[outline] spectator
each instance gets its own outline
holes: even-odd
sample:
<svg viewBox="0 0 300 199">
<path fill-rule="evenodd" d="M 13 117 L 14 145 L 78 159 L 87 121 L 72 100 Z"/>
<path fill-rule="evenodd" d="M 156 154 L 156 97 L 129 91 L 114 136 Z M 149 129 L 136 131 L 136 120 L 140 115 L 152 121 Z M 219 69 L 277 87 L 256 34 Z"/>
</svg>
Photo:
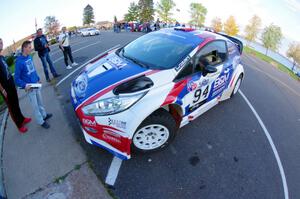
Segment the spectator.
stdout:
<svg viewBox="0 0 300 199">
<path fill-rule="evenodd" d="M 34 88 L 28 84 L 32 84 L 41 83 L 40 79 L 35 69 L 32 59 L 30 55 L 32 49 L 30 41 L 24 41 L 21 47 L 22 51 L 21 55 L 17 57 L 16 63 L 15 74 L 15 81 L 18 86 L 26 91 L 29 97 L 32 108 L 34 112 L 35 118 L 38 124 L 42 126 L 42 127 L 46 129 L 50 128 L 50 126 L 47 122 L 46 120 L 52 117 L 52 114 L 48 114 L 45 109 L 43 105 L 40 89 L 42 88 Z"/>
<path fill-rule="evenodd" d="M 28 118 L 24 117 L 21 111 L 19 106 L 19 102 L 16 88 L 14 82 L 14 80 L 8 69 L 8 66 L 2 54 L 3 46 L 3 42 L 1 38 L 0 39 L 0 92 L 6 103 L 10 114 L 12 119 L 16 125 L 19 130 L 20 133 L 24 133 L 28 130 L 25 126 L 25 124 L 30 122 L 32 118 Z"/>
<path fill-rule="evenodd" d="M 160 28 L 160 26 L 159 17 L 154 25 L 155 29 L 155 30 L 159 30 Z"/>
<path fill-rule="evenodd" d="M 76 66 L 79 65 L 75 62 L 74 62 L 70 45 L 69 39 L 69 35 L 66 31 L 66 27 L 64 27 L 62 28 L 62 32 L 59 36 L 59 42 L 60 48 L 63 52 L 64 57 L 64 61 L 67 69 L 72 69 L 72 66 Z M 68 63 L 68 56 L 72 64 L 70 66 Z"/>
<path fill-rule="evenodd" d="M 45 35 L 44 36 L 42 30 L 40 27 L 37 31 L 37 35 L 35 39 L 34 40 L 34 45 L 35 51 L 37 51 L 40 58 L 42 62 L 43 67 L 46 79 L 47 82 L 51 82 L 50 81 L 49 75 L 47 67 L 47 61 L 52 74 L 54 78 L 61 76 L 58 74 L 57 73 L 54 67 L 51 59 L 49 54 L 50 50 L 48 43 L 48 42 Z"/>
</svg>

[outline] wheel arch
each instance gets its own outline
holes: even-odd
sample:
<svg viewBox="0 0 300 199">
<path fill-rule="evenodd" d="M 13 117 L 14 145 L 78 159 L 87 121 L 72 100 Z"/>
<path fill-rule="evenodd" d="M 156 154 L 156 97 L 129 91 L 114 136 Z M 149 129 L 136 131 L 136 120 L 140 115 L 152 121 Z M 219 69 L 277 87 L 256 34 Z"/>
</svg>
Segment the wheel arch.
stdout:
<svg viewBox="0 0 300 199">
<path fill-rule="evenodd" d="M 173 103 L 172 104 L 168 104 L 157 108 L 154 110 L 149 114 L 141 120 L 134 131 L 134 133 L 143 122 L 145 120 L 149 117 L 157 112 L 157 111 L 164 110 L 164 111 L 172 116 L 176 122 L 177 127 L 179 128 L 183 115 L 183 111 L 180 105 Z"/>
</svg>

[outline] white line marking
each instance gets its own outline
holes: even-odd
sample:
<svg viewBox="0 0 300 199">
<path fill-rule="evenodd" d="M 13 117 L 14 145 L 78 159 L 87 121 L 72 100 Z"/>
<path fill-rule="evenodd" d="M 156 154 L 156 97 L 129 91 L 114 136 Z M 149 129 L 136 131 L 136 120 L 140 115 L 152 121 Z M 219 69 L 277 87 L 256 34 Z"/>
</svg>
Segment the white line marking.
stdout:
<svg viewBox="0 0 300 199">
<path fill-rule="evenodd" d="M 262 120 L 252 105 L 247 98 L 240 89 L 239 91 L 240 95 L 242 96 L 252 111 L 258 121 L 264 132 L 270 144 L 274 154 L 279 168 L 282 181 L 284 193 L 284 197 L 285 199 L 289 199 L 289 196 L 287 183 L 285 173 L 283 168 L 282 163 L 277 150 L 275 146 L 271 136 L 267 129 Z"/>
<path fill-rule="evenodd" d="M 122 162 L 122 160 L 115 156 L 114 157 L 111 163 L 108 173 L 106 177 L 105 183 L 112 186 L 114 185 L 118 175 Z"/>
<path fill-rule="evenodd" d="M 75 53 L 81 50 L 91 46 L 94 45 L 99 44 L 97 43 L 101 43 L 101 41 L 97 41 L 99 42 L 93 43 L 91 44 L 80 48 L 72 52 L 73 53 Z M 54 61 L 53 63 L 55 63 L 63 59 L 64 57 L 63 56 L 59 58 Z"/>
<path fill-rule="evenodd" d="M 120 46 L 120 44 L 117 45 L 105 51 L 99 55 L 98 55 L 95 57 L 89 60 L 83 64 L 79 66 L 74 70 L 71 72 L 57 83 L 55 86 L 56 87 L 58 86 L 73 74 L 80 69 L 89 63 L 94 59 L 97 57 L 101 56 L 106 53 Z"/>
</svg>

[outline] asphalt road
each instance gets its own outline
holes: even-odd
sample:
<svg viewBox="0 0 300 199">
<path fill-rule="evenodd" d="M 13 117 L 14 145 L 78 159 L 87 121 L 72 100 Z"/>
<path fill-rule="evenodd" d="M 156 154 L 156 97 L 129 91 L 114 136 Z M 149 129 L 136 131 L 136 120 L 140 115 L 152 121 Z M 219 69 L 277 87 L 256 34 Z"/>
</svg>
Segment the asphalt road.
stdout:
<svg viewBox="0 0 300 199">
<path fill-rule="evenodd" d="M 215 198 L 234 199 L 247 198 L 252 199 L 256 198 L 271 199 L 284 198 L 284 192 L 280 172 L 272 148 L 257 119 L 241 95 L 239 93 L 233 98 L 220 104 L 180 130 L 174 142 L 166 150 L 149 155 L 135 155 L 130 161 L 123 161 L 118 177 L 112 191 L 115 196 L 122 199 L 159 198 Z M 300 158 L 299 154 L 300 148 L 300 83 L 292 79 L 287 75 L 279 71 L 272 66 L 251 56 L 243 55 L 242 60 L 246 75 L 242 84 L 241 89 L 262 119 L 272 138 L 276 147 L 283 166 L 288 186 L 289 198 L 294 199 L 300 198 Z M 92 166 L 97 175 L 104 181 L 112 160 L 112 155 L 101 149 L 90 145 L 85 142 L 70 102 L 69 91 L 71 82 L 79 71 L 68 78 L 57 87 L 58 96 L 61 100 L 61 104 L 70 123 L 74 130 L 74 135 L 85 150 L 90 160 Z M 77 36 L 71 40 L 75 61 L 82 64 L 100 53 L 118 44 L 123 45 L 142 35 L 138 33 L 120 33 L 102 32 L 100 36 L 82 38 Z M 60 79 L 72 72 L 65 69 L 61 53 L 57 46 L 53 46 L 51 53 L 52 58 L 59 73 L 63 75 Z"/>
</svg>

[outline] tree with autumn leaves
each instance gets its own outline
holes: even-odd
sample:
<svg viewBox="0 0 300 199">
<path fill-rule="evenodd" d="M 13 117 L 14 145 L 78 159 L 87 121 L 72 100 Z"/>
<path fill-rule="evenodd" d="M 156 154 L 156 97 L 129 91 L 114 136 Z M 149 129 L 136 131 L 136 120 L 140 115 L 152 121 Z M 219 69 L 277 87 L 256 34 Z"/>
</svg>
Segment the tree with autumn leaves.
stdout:
<svg viewBox="0 0 300 199">
<path fill-rule="evenodd" d="M 211 25 L 211 27 L 217 32 L 221 32 L 223 28 L 223 25 L 221 19 L 222 18 L 216 17 L 212 20 Z"/>
<path fill-rule="evenodd" d="M 253 42 L 257 38 L 259 31 L 259 30 L 261 27 L 262 22 L 260 17 L 256 15 L 255 15 L 249 20 L 249 24 L 246 26 L 244 32 L 245 30 L 245 39 L 249 42 Z"/>
<path fill-rule="evenodd" d="M 229 18 L 225 21 L 224 26 L 224 32 L 229 35 L 232 36 L 236 36 L 239 31 L 239 28 L 234 17 L 233 16 L 229 16 Z"/>
</svg>

